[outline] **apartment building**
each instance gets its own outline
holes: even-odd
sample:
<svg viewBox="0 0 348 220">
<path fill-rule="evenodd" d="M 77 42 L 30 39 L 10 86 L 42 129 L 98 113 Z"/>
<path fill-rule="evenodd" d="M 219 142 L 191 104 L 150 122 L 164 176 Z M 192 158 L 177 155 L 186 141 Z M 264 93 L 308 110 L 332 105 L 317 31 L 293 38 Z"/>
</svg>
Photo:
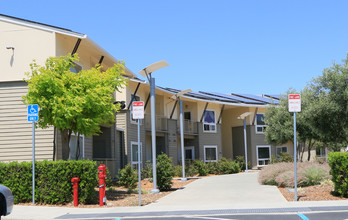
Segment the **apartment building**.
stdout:
<svg viewBox="0 0 348 220">
<path fill-rule="evenodd" d="M 76 65 L 76 71 L 93 67 L 97 64 L 101 64 L 104 70 L 119 62 L 115 58 L 86 35 L 62 28 L 0 14 L 0 144 L 0 161 L 28 161 L 32 159 L 32 136 L 31 123 L 26 120 L 27 109 L 21 97 L 26 94 L 28 86 L 23 80 L 26 72 L 30 71 L 30 64 L 35 59 L 38 64 L 43 65 L 47 58 L 53 56 L 62 56 L 68 53 L 78 53 L 80 60 Z M 263 114 L 267 105 L 278 102 L 278 96 L 256 96 L 236 94 L 221 94 L 214 92 L 190 92 L 181 97 L 183 103 L 185 159 L 198 159 L 207 162 L 213 162 L 223 157 L 230 158 L 240 155 L 244 155 L 243 121 L 237 118 L 243 113 L 251 112 L 247 119 L 247 137 L 248 159 L 254 167 L 267 165 L 271 156 L 283 152 L 292 153 L 292 146 L 269 146 L 264 141 L 264 133 Z M 115 94 L 116 101 L 125 101 L 126 107 L 116 115 L 116 122 L 111 126 L 101 126 L 102 133 L 98 136 L 86 137 L 80 137 L 81 146 L 79 159 L 86 159 L 95 160 L 101 163 L 105 163 L 114 174 L 127 163 L 138 164 L 137 154 L 137 124 L 132 118 L 132 101 L 145 101 L 145 118 L 141 123 L 140 135 L 141 133 L 142 162 L 151 161 L 152 150 L 151 141 L 149 85 L 146 81 L 140 79 L 131 71 L 126 69 L 125 76 L 129 81 L 128 85 Z M 156 154 L 163 152 L 172 158 L 174 164 L 179 164 L 181 160 L 181 148 L 179 128 L 179 103 L 171 97 L 180 91 L 176 89 L 158 87 L 156 89 Z M 36 129 L 36 160 L 55 160 L 64 159 L 61 145 L 59 135 L 55 128 L 51 127 L 47 129 Z M 70 155 L 74 155 L 76 151 L 77 136 L 73 136 L 70 145 Z"/>
</svg>

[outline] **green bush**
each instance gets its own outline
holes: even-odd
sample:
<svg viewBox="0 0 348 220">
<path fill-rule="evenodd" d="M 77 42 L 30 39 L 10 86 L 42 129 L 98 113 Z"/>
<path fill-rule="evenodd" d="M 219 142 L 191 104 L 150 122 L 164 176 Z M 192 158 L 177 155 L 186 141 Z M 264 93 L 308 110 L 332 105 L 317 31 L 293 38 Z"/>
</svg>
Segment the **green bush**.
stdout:
<svg viewBox="0 0 348 220">
<path fill-rule="evenodd" d="M 225 159 L 227 158 L 221 158 L 217 163 L 217 174 L 231 174 L 240 172 L 240 167 L 238 163 L 237 163 L 233 161 Z"/>
<path fill-rule="evenodd" d="M 89 203 L 96 200 L 96 194 L 94 188 L 99 184 L 96 176 L 97 170 L 96 162 L 86 160 L 78 161 L 70 161 L 39 161 L 35 163 L 35 202 L 42 204 L 63 204 L 71 202 L 73 199 L 73 192 L 71 180 L 74 177 L 78 177 L 82 180 L 79 183 L 79 203 Z M 15 203 L 28 202 L 32 202 L 32 162 L 12 162 L 10 163 L 0 163 L 0 183 L 10 188 L 14 194 Z"/>
<path fill-rule="evenodd" d="M 245 161 L 245 157 L 243 156 L 236 156 L 235 160 L 236 164 L 237 162 L 240 168 L 240 171 L 245 171 L 246 166 Z M 251 165 L 249 161 L 248 164 L 248 169 L 251 169 Z"/>
<path fill-rule="evenodd" d="M 152 178 L 153 173 L 152 172 L 152 163 L 150 161 L 146 161 L 146 162 L 142 170 L 141 171 L 141 178 L 144 179 L 148 178 Z"/>
<path fill-rule="evenodd" d="M 129 164 L 128 163 L 125 167 L 125 168 L 119 170 L 119 177 L 118 184 L 121 186 L 123 186 L 131 189 L 135 188 L 136 184 L 138 180 L 137 174 L 136 170 L 132 169 L 131 165 Z"/>
<path fill-rule="evenodd" d="M 182 166 L 180 165 L 178 165 L 174 167 L 174 176 L 178 177 L 182 177 L 183 176 L 182 171 Z M 185 171 L 185 173 L 187 177 L 187 173 Z"/>
<path fill-rule="evenodd" d="M 293 162 L 293 158 L 291 154 L 283 152 L 282 151 L 281 155 L 278 156 L 278 159 L 277 157 L 272 155 L 271 159 L 270 164 L 278 163 L 287 162 Z"/>
<path fill-rule="evenodd" d="M 207 166 L 203 161 L 199 160 L 195 160 L 194 163 L 195 170 L 197 171 L 199 176 L 206 176 L 208 174 L 208 170 Z"/>
<path fill-rule="evenodd" d="M 328 160 L 330 167 L 331 168 L 330 173 L 332 176 L 332 181 L 334 184 L 334 192 L 340 196 L 343 197 L 348 197 L 348 153 L 344 152 L 330 152 L 328 156 Z"/>
<path fill-rule="evenodd" d="M 186 176 L 191 177 L 197 175 L 198 173 L 195 167 L 191 162 L 189 165 L 188 163 L 186 167 L 185 165 L 185 172 Z"/>
<path fill-rule="evenodd" d="M 210 162 L 206 163 L 208 174 L 218 174 L 218 167 L 216 162 Z"/>
<path fill-rule="evenodd" d="M 167 190 L 171 188 L 172 184 L 172 179 L 174 176 L 174 168 L 172 164 L 172 160 L 169 158 L 168 158 L 166 154 L 162 153 L 163 154 L 158 155 L 157 160 L 157 183 L 159 190 Z"/>
</svg>

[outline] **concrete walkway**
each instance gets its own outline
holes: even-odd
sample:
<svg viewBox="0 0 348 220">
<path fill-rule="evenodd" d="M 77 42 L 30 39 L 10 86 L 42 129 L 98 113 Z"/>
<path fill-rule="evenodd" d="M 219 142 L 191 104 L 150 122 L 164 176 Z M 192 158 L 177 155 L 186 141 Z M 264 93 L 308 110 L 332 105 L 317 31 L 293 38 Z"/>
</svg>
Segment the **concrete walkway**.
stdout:
<svg viewBox="0 0 348 220">
<path fill-rule="evenodd" d="M 248 208 L 256 205 L 259 207 L 271 207 L 275 205 L 279 206 L 281 204 L 285 206 L 288 202 L 286 200 L 275 186 L 270 186 L 260 185 L 257 180 L 258 172 L 250 172 L 248 173 L 244 173 L 228 175 L 212 176 L 203 178 L 195 181 L 185 187 L 185 189 L 176 191 L 147 206 L 146 208 L 153 209 L 179 210 L 190 208 L 191 210 L 202 209 L 219 209 L 242 208 Z"/>
<path fill-rule="evenodd" d="M 22 219 L 24 220 L 33 219 L 100 219 L 104 218 L 111 219 L 118 216 L 135 216 L 144 213 L 155 214 L 159 215 L 182 212 L 187 212 L 191 211 L 211 213 L 218 212 L 235 212 L 239 213 L 252 212 L 262 213 L 267 212 L 277 212 L 282 211 L 290 212 L 318 210 L 324 210 L 332 208 L 345 210 L 348 209 L 348 200 L 311 202 L 287 202 L 275 186 L 266 186 L 258 184 L 257 178 L 258 172 L 236 174 L 206 177 L 199 179 L 188 185 L 183 189 L 174 192 L 152 204 L 140 207 L 125 207 L 81 208 L 52 207 L 36 206 L 15 206 L 12 214 L 2 218 L 3 220 L 14 219 Z"/>
</svg>

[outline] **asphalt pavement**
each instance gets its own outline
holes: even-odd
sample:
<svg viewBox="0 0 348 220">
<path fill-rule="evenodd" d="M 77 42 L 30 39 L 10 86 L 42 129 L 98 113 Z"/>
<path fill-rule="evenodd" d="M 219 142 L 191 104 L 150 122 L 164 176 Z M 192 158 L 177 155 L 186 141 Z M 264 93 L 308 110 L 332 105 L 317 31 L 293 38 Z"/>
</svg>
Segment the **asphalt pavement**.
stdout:
<svg viewBox="0 0 348 220">
<path fill-rule="evenodd" d="M 189 184 L 182 189 L 176 191 L 166 196 L 151 204 L 140 207 L 118 207 L 86 208 L 49 207 L 39 206 L 15 206 L 11 215 L 2 218 L 3 220 L 14 219 L 28 220 L 29 219 L 108 219 L 141 218 L 157 218 L 165 216 L 169 219 L 177 217 L 186 219 L 193 216 L 202 216 L 200 217 L 215 215 L 234 215 L 241 214 L 244 216 L 258 214 L 261 216 L 265 214 L 289 214 L 307 213 L 314 214 L 320 212 L 327 212 L 332 213 L 337 212 L 346 214 L 348 210 L 348 200 L 328 201 L 306 202 L 287 202 L 278 189 L 274 186 L 270 186 L 260 185 L 257 180 L 258 173 L 255 172 L 205 177 L 197 180 Z M 214 219 L 235 219 L 237 218 L 216 218 Z M 290 219 L 295 219 L 290 214 Z M 301 219 L 298 215 L 294 217 Z"/>
</svg>

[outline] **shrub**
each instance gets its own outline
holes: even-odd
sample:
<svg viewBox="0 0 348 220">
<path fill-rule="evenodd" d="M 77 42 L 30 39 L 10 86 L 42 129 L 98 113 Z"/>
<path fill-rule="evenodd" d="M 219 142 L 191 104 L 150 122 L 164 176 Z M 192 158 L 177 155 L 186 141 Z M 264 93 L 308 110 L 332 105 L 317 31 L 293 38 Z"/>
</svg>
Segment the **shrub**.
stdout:
<svg viewBox="0 0 348 220">
<path fill-rule="evenodd" d="M 218 167 L 216 162 L 209 162 L 205 165 L 207 166 L 208 174 L 218 174 Z"/>
<path fill-rule="evenodd" d="M 178 177 L 182 177 L 183 176 L 182 171 L 182 166 L 180 165 L 178 165 L 174 167 L 174 176 Z M 186 170 L 185 172 L 186 176 L 187 176 Z"/>
<path fill-rule="evenodd" d="M 269 165 L 261 170 L 259 174 L 259 183 L 267 185 L 276 185 L 284 187 L 294 187 L 295 183 L 294 182 L 294 163 L 287 163 L 283 162 Z M 329 173 L 329 169 L 328 164 L 320 164 L 313 162 L 303 162 L 297 164 L 297 184 L 299 187 L 306 186 L 317 185 L 321 182 L 326 180 L 330 178 Z"/>
<path fill-rule="evenodd" d="M 245 171 L 246 166 L 245 161 L 245 157 L 243 156 L 236 156 L 235 160 L 236 164 L 237 162 L 240 168 L 240 171 Z M 251 165 L 249 161 L 248 164 L 248 169 L 251 169 Z"/>
<path fill-rule="evenodd" d="M 237 163 L 233 161 L 225 159 L 227 158 L 221 158 L 217 163 L 217 174 L 231 174 L 240 172 L 240 167 L 238 163 Z"/>
<path fill-rule="evenodd" d="M 191 177 L 196 175 L 198 174 L 196 169 L 194 165 L 190 163 L 191 164 L 187 164 L 189 165 L 185 167 L 185 172 L 186 176 L 189 176 L 187 177 L 191 176 Z"/>
<path fill-rule="evenodd" d="M 150 161 L 146 161 L 146 162 L 142 170 L 141 171 L 141 178 L 144 179 L 148 178 L 152 178 L 153 173 L 152 172 L 152 163 Z"/>
<path fill-rule="evenodd" d="M 199 176 L 206 176 L 208 173 L 207 165 L 202 161 L 200 160 L 195 160 L 194 163 L 194 167 L 196 171 L 197 171 Z"/>
<path fill-rule="evenodd" d="M 167 190 L 171 188 L 172 184 L 172 179 L 174 176 L 174 169 L 172 164 L 172 160 L 169 158 L 168 158 L 166 154 L 162 153 L 157 158 L 157 183 L 159 190 Z"/>
<path fill-rule="evenodd" d="M 79 202 L 84 203 L 88 203 L 94 201 L 96 197 L 94 188 L 98 185 L 97 175 L 96 177 L 97 169 L 96 162 L 86 160 L 76 161 L 70 160 L 68 161 L 39 161 L 35 162 L 35 202 L 42 204 L 63 204 L 71 202 L 73 199 L 73 192 L 71 178 L 75 177 L 79 177 L 81 181 L 79 183 Z M 0 163 L 0 183 L 9 187 L 13 192 L 15 203 L 26 202 L 32 202 L 32 162 L 12 162 L 10 163 Z"/>
<path fill-rule="evenodd" d="M 292 158 L 291 154 L 283 152 L 282 151 L 281 156 L 280 154 L 278 158 L 274 156 L 271 157 L 271 161 L 270 162 L 271 164 L 275 163 L 288 162 L 293 162 L 293 156 Z"/>
<path fill-rule="evenodd" d="M 328 159 L 331 170 L 330 173 L 332 176 L 332 181 L 334 184 L 334 192 L 342 197 L 348 197 L 348 153 L 344 152 L 330 152 L 328 156 Z"/>
<path fill-rule="evenodd" d="M 119 170 L 119 179 L 118 183 L 121 187 L 122 186 L 132 189 L 135 188 L 137 181 L 138 181 L 137 172 L 133 169 L 132 168 L 130 164 L 127 164 L 125 167 L 125 168 Z"/>
</svg>

